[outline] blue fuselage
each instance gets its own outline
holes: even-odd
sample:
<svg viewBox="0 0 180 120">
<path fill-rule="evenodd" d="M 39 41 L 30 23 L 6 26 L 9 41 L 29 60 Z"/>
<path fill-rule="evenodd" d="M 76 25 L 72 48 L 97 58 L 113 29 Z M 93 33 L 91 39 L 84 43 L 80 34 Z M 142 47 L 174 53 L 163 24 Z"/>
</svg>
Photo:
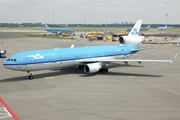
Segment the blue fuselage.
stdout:
<svg viewBox="0 0 180 120">
<path fill-rule="evenodd" d="M 58 49 L 46 50 L 42 50 L 25 52 L 17 54 L 12 56 L 3 64 L 6 68 L 23 71 L 37 70 L 44 69 L 56 68 L 83 64 L 78 61 L 80 60 L 90 59 L 105 58 L 113 58 L 118 56 L 123 59 L 130 55 L 134 53 L 135 52 L 131 52 L 131 50 L 137 50 L 141 48 L 138 46 L 98 46 L 96 47 L 92 47 L 72 48 Z M 15 67 L 10 67 L 13 66 Z"/>
<path fill-rule="evenodd" d="M 44 29 L 47 31 L 55 33 L 61 32 L 59 33 L 73 33 L 75 31 L 68 29 Z"/>
<path fill-rule="evenodd" d="M 140 28 L 140 31 L 145 30 L 149 30 L 149 28 Z M 131 31 L 132 29 L 133 28 L 128 28 L 127 31 Z"/>
</svg>

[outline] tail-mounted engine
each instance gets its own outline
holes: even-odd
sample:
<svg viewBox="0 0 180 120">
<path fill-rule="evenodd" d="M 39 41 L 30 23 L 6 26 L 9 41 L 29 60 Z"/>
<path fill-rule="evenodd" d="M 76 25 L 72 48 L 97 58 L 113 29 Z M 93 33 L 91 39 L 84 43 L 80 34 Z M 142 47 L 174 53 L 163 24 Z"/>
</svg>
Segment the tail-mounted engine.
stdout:
<svg viewBox="0 0 180 120">
<path fill-rule="evenodd" d="M 144 36 L 131 37 L 129 36 L 121 36 L 119 39 L 119 41 L 121 44 L 134 45 L 140 44 L 144 38 Z"/>
</svg>

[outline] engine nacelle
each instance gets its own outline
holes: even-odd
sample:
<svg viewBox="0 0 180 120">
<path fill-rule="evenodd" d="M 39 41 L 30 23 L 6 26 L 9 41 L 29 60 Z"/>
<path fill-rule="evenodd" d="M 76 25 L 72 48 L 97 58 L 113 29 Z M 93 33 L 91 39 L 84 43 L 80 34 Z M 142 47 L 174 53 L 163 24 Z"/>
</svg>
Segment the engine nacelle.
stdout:
<svg viewBox="0 0 180 120">
<path fill-rule="evenodd" d="M 86 64 L 84 67 L 85 74 L 86 73 L 91 73 L 98 72 L 102 67 L 100 63 L 92 63 L 90 64 Z"/>
<path fill-rule="evenodd" d="M 144 36 L 138 36 L 134 37 L 128 36 L 122 36 L 119 38 L 119 42 L 122 44 L 135 45 L 140 44 L 144 38 Z"/>
<path fill-rule="evenodd" d="M 59 31 L 58 30 L 57 35 L 61 35 L 63 34 Z"/>
</svg>

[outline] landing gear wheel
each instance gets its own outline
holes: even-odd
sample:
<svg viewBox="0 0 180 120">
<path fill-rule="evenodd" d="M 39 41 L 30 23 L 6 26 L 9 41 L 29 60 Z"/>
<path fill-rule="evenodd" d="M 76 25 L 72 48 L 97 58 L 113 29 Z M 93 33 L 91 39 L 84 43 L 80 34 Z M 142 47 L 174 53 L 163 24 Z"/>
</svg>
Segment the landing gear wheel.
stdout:
<svg viewBox="0 0 180 120">
<path fill-rule="evenodd" d="M 108 72 L 108 68 L 104 68 L 104 72 Z"/>
<path fill-rule="evenodd" d="M 29 76 L 29 79 L 33 79 L 33 76 Z"/>
<path fill-rule="evenodd" d="M 31 81 L 33 78 L 32 72 L 33 73 L 34 72 L 30 71 L 26 71 L 29 73 L 30 73 L 29 78 Z"/>
<path fill-rule="evenodd" d="M 84 69 L 84 65 L 79 65 L 78 68 L 80 69 Z"/>
<path fill-rule="evenodd" d="M 126 66 L 127 64 L 128 66 L 128 62 L 124 62 Z"/>
</svg>

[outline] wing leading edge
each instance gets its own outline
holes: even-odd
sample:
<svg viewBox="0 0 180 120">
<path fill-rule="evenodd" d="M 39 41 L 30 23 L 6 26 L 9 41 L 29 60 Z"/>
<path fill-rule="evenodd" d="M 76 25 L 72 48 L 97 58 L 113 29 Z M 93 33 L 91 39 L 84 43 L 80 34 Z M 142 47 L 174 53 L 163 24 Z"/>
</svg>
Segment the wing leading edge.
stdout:
<svg viewBox="0 0 180 120">
<path fill-rule="evenodd" d="M 173 63 L 173 60 L 174 62 L 178 54 L 177 54 L 172 58 L 174 59 L 168 60 L 144 60 L 138 59 L 140 60 L 132 59 L 97 59 L 99 58 L 84 60 L 83 60 L 78 61 L 82 63 L 95 62 L 139 62 L 137 63 L 146 62 L 168 62 Z"/>
</svg>

